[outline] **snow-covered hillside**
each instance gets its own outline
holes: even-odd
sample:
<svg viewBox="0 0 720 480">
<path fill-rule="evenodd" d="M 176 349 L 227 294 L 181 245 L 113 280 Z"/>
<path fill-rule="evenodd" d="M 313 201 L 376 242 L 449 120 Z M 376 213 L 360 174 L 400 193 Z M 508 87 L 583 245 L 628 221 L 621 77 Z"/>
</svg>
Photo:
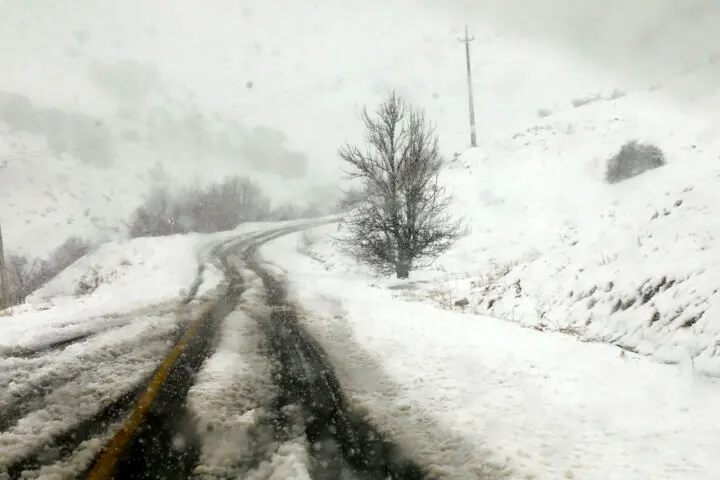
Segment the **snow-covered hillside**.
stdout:
<svg viewBox="0 0 720 480">
<path fill-rule="evenodd" d="M 6 250 L 34 257 L 43 256 L 50 250 L 61 244 L 72 234 L 93 240 L 107 240 L 123 237 L 125 230 L 124 222 L 153 182 L 149 175 L 122 168 L 106 168 L 84 163 L 69 155 L 58 154 L 50 150 L 43 138 L 22 132 L 12 132 L 6 124 L 0 123 L 0 213 Z"/>
<path fill-rule="evenodd" d="M 587 344 L 560 333 L 540 332 L 488 316 L 445 311 L 431 305 L 394 298 L 396 292 L 358 272 L 354 276 L 335 269 L 325 270 L 315 257 L 321 248 L 305 248 L 334 230 L 332 225 L 312 232 L 284 237 L 261 247 L 261 255 L 277 264 L 276 271 L 288 284 L 289 296 L 304 309 L 299 320 L 328 354 L 349 402 L 390 438 L 399 442 L 407 453 L 427 465 L 431 479 L 598 479 L 716 479 L 719 466 L 717 455 L 720 421 L 716 406 L 719 381 L 698 377 L 689 364 L 677 369 L 604 344 Z"/>
<path fill-rule="evenodd" d="M 250 175 L 270 192 L 275 202 L 334 199 L 340 166 L 335 153 L 339 144 L 362 135 L 357 114 L 363 105 L 371 105 L 393 88 L 428 112 L 442 134 L 447 153 L 460 151 L 467 142 L 464 52 L 457 39 L 463 28 L 463 19 L 409 2 L 364 1 L 299 3 L 213 1 L 187 8 L 165 1 L 109 1 L 101 5 L 84 0 L 71 11 L 56 5 L 35 6 L 8 2 L 0 6 L 0 58 L 5 73 L 0 80 L 0 168 L 0 212 L 9 249 L 40 255 L 63 241 L 68 233 L 111 239 L 148 188 L 155 182 L 183 183 L 214 180 L 228 174 Z M 477 38 L 474 60 L 479 130 L 484 138 L 534 120 L 539 109 L 572 109 L 568 99 L 609 92 L 625 85 L 588 65 L 580 65 L 559 51 L 540 50 L 532 40 L 498 35 L 485 24 L 471 26 Z"/>
<path fill-rule="evenodd" d="M 673 364 L 692 361 L 696 370 L 720 376 L 720 323 L 717 319 L 720 258 L 714 246 L 720 235 L 718 143 L 716 119 L 700 110 L 679 109 L 659 92 L 637 92 L 612 100 L 602 100 L 545 119 L 506 138 L 490 141 L 461 155 L 446 172 L 444 180 L 454 194 L 454 213 L 465 218 L 472 230 L 429 271 L 418 272 L 409 284 L 385 283 L 401 297 L 411 300 L 429 300 L 451 309 L 457 300 L 468 298 L 468 314 L 486 314 L 540 329 L 560 330 L 586 341 L 608 342 Z M 612 186 L 603 182 L 605 160 L 631 139 L 654 143 L 664 150 L 669 164 Z M 314 238 L 311 253 L 330 267 L 351 271 L 359 268 L 335 251 L 330 236 Z"/>
</svg>

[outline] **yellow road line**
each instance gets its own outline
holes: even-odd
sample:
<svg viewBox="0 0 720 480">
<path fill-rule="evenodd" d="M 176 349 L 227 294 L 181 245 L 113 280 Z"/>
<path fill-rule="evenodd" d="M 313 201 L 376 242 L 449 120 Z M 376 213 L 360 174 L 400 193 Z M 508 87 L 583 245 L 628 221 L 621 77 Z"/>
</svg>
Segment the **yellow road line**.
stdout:
<svg viewBox="0 0 720 480">
<path fill-rule="evenodd" d="M 189 341 L 195 334 L 201 324 L 212 310 L 212 305 L 203 310 L 202 314 L 195 320 L 177 343 L 173 347 L 151 380 L 148 387 L 141 397 L 129 418 L 106 445 L 101 455 L 91 469 L 89 473 L 88 480 L 105 480 L 113 478 L 113 474 L 118 460 L 138 428 L 144 421 L 148 412 L 168 377 L 171 368 L 182 352 Z"/>
</svg>

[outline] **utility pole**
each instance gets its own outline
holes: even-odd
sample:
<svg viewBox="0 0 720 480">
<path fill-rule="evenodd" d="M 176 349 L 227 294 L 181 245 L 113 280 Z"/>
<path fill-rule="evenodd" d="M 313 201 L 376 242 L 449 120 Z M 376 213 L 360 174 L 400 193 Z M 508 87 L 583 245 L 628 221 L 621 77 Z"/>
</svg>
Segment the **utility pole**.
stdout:
<svg viewBox="0 0 720 480">
<path fill-rule="evenodd" d="M 7 266 L 5 260 L 4 250 L 3 246 L 2 229 L 0 224 L 0 308 L 6 308 L 10 307 L 10 296 L 8 278 Z"/>
<path fill-rule="evenodd" d="M 465 43 L 467 75 L 469 109 L 469 114 L 471 138 L 471 147 L 476 147 L 477 145 L 474 105 L 472 81 L 472 76 L 470 54 L 470 42 L 474 41 L 475 37 L 469 37 L 467 24 L 465 27 L 465 34 L 464 38 L 459 39 L 459 41 Z"/>
</svg>

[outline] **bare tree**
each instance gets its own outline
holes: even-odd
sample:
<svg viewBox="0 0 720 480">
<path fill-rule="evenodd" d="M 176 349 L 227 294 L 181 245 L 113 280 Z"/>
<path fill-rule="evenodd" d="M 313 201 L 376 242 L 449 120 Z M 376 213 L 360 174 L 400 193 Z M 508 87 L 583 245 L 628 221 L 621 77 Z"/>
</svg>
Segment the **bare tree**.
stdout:
<svg viewBox="0 0 720 480">
<path fill-rule="evenodd" d="M 438 176 L 445 163 L 438 146 L 438 139 L 434 128 L 426 119 L 424 113 L 411 107 L 393 92 L 382 103 L 372 116 L 365 108 L 362 114 L 366 135 L 367 146 L 364 150 L 348 143 L 340 148 L 339 155 L 350 166 L 346 171 L 350 177 L 361 180 L 368 197 L 349 213 L 345 223 L 346 238 L 343 242 L 351 253 L 381 273 L 388 274 L 394 271 L 398 278 L 408 278 L 412 268 L 426 265 L 447 249 L 462 233 L 461 223 L 448 214 L 450 198 L 438 181 Z"/>
</svg>

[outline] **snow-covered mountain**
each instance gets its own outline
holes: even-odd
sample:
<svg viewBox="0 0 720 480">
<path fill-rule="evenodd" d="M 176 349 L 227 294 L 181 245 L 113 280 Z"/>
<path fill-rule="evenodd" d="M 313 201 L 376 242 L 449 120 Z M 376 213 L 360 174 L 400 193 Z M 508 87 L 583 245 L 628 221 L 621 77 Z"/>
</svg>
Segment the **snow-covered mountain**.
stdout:
<svg viewBox="0 0 720 480">
<path fill-rule="evenodd" d="M 544 15 L 513 25 L 509 4 L 489 4 L 492 12 L 454 2 L 446 9 L 433 2 L 345 2 L 286 3 L 279 0 L 257 4 L 216 0 L 189 8 L 170 2 L 106 2 L 101 6 L 88 0 L 71 12 L 56 5 L 33 6 L 7 3 L 0 6 L 3 76 L 0 80 L 0 213 L 9 249 L 40 253 L 73 234 L 110 237 L 121 234 L 124 220 L 151 184 L 211 180 L 233 172 L 255 177 L 278 201 L 308 197 L 340 177 L 335 150 L 343 141 L 362 139 L 357 113 L 393 88 L 424 109 L 437 126 L 445 153 L 464 152 L 467 141 L 464 51 L 457 38 L 465 22 L 471 24 L 475 96 L 480 147 L 462 154 L 445 176 L 455 195 L 457 212 L 468 218 L 473 232 L 439 262 L 446 274 L 433 282 L 457 282 L 458 295 L 470 296 L 475 309 L 535 324 L 542 318 L 583 332 L 588 338 L 613 341 L 658 356 L 668 338 L 697 331 L 697 339 L 712 331 L 711 314 L 691 321 L 711 302 L 715 160 L 717 55 L 700 34 L 714 16 L 700 7 L 682 12 L 675 29 L 666 29 L 663 45 L 684 32 L 693 14 L 707 19 L 692 41 L 679 42 L 669 55 L 643 56 L 644 75 L 623 71 L 624 62 L 611 62 L 595 48 L 604 34 L 616 40 L 608 46 L 627 55 L 642 53 L 641 38 L 656 38 L 670 7 L 645 17 L 639 3 L 614 24 L 612 11 L 593 10 L 597 39 L 582 45 L 567 41 L 589 22 L 578 9 L 563 10 L 576 25 L 547 35 L 539 30 Z M 658 144 L 667 154 L 669 165 L 612 187 L 602 182 L 603 161 L 625 142 L 633 138 Z M 643 303 L 644 290 L 660 285 L 656 299 Z M 488 285 L 497 298 L 488 306 Z M 517 280 L 523 293 L 515 295 Z"/>
<path fill-rule="evenodd" d="M 448 155 L 466 145 L 466 106 L 463 50 L 457 39 L 463 20 L 405 0 L 389 6 L 381 1 L 343 3 L 233 2 L 217 0 L 188 8 L 169 1 L 115 1 L 99 3 L 82 0 L 70 11 L 59 4 L 35 5 L 7 2 L 0 5 L 0 147 L 1 216 L 9 250 L 39 254 L 62 242 L 69 233 L 107 239 L 123 231 L 122 221 L 154 182 L 179 183 L 213 180 L 231 173 L 252 176 L 279 202 L 307 202 L 321 197 L 333 202 L 341 172 L 335 149 L 344 141 L 361 137 L 357 115 L 362 106 L 371 105 L 393 88 L 425 109 L 438 125 Z M 479 128 L 484 137 L 534 119 L 538 109 L 560 105 L 568 95 L 580 96 L 616 87 L 616 82 L 549 50 L 541 55 L 529 40 L 496 37 L 492 30 L 478 26 L 475 59 Z M 528 68 L 535 73 L 530 83 L 524 73 Z"/>
</svg>

